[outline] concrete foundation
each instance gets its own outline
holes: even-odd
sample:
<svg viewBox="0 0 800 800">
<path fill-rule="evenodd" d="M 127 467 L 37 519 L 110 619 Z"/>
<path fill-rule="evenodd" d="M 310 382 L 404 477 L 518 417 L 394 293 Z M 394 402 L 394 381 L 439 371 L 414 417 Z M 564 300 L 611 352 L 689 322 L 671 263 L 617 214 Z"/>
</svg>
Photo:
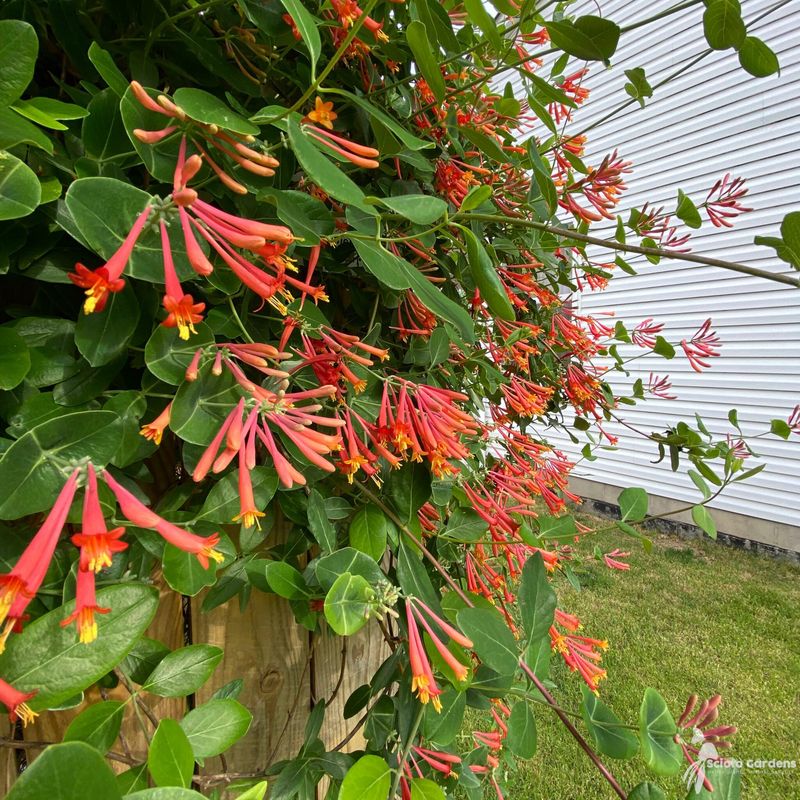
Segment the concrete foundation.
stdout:
<svg viewBox="0 0 800 800">
<path fill-rule="evenodd" d="M 719 539 L 729 544 L 800 560 L 800 527 L 717 509 L 711 509 L 719 534 Z M 582 509 L 604 516 L 619 517 L 617 498 L 622 488 L 580 478 L 573 477 L 570 482 L 570 490 L 585 499 Z M 647 523 L 657 529 L 692 536 L 705 534 L 693 524 L 690 510 Z M 662 514 L 681 506 L 681 501 L 650 494 L 649 499 L 649 514 Z"/>
</svg>

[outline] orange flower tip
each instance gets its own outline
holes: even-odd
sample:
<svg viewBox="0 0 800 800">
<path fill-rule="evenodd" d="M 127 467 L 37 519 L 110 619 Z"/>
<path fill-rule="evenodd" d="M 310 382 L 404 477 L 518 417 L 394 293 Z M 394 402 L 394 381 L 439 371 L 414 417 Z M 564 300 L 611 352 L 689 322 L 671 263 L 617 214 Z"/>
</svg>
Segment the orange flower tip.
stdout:
<svg viewBox="0 0 800 800">
<path fill-rule="evenodd" d="M 249 509 L 233 517 L 233 522 L 241 522 L 245 527 L 249 528 L 255 525 L 260 531 L 261 527 L 259 518 L 264 517 L 266 513 L 253 509 Z"/>
<path fill-rule="evenodd" d="M 209 559 L 211 559 L 217 563 L 222 563 L 226 557 L 222 553 L 216 550 L 212 547 L 204 547 L 198 555 L 204 557 L 207 564 Z"/>
<path fill-rule="evenodd" d="M 140 435 L 149 440 L 153 441 L 156 445 L 160 445 L 162 440 L 163 430 L 152 426 L 151 424 L 145 424 L 140 430 Z"/>
</svg>

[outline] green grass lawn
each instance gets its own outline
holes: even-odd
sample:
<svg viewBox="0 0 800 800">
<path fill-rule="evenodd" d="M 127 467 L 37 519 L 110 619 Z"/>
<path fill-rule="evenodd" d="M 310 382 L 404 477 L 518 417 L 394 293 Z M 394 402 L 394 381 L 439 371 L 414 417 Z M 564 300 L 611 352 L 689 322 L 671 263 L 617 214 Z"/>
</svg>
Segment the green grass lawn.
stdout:
<svg viewBox="0 0 800 800">
<path fill-rule="evenodd" d="M 763 771 L 743 768 L 743 797 L 749 800 L 792 800 L 800 795 L 800 571 L 797 565 L 707 541 L 649 532 L 655 546 L 648 556 L 637 543 L 619 534 L 599 534 L 594 542 L 605 552 L 620 544 L 631 551 L 629 572 L 614 571 L 594 562 L 580 576 L 583 589 L 578 593 L 563 580 L 558 581 L 559 606 L 584 620 L 586 635 L 610 640 L 604 661 L 609 678 L 601 684 L 601 697 L 624 721 L 635 723 L 644 688 L 657 688 L 677 718 L 691 691 L 704 698 L 718 692 L 724 696 L 719 721 L 740 728 L 730 755 L 739 759 L 798 759 L 798 770 Z M 616 796 L 551 711 L 537 707 L 538 754 L 508 778 L 509 798 L 546 798 L 550 800 L 603 800 Z M 685 798 L 680 776 L 659 780 L 647 772 L 640 755 L 627 762 L 607 762 L 627 790 L 645 779 L 657 780 L 670 797 Z M 556 695 L 564 709 L 579 710 L 579 678 L 559 665 L 551 675 L 560 688 Z"/>
</svg>

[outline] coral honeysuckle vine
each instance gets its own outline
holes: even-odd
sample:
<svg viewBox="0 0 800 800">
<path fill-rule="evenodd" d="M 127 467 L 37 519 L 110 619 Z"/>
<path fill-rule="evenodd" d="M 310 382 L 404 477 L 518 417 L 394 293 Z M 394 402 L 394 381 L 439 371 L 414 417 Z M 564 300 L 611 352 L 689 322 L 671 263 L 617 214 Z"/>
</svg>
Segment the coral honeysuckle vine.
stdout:
<svg viewBox="0 0 800 800">
<path fill-rule="evenodd" d="M 52 798 L 46 764 L 87 775 L 86 797 L 145 796 L 148 785 L 190 787 L 209 796 L 235 782 L 241 798 L 281 797 L 310 797 L 324 778 L 341 799 L 388 797 L 503 796 L 509 771 L 536 751 L 536 717 L 554 713 L 621 799 L 664 797 L 655 781 L 624 788 L 604 760 L 641 757 L 657 780 L 698 764 L 703 742 L 725 751 L 736 728 L 719 722 L 720 695 L 671 710 L 654 686 L 644 693 L 639 720 L 624 722 L 602 701 L 608 643 L 591 618 L 580 619 L 558 600 L 559 585 L 579 583 L 579 564 L 591 559 L 623 574 L 631 548 L 650 544 L 633 524 L 648 519 L 647 493 L 633 486 L 620 494 L 619 546 L 601 553 L 590 529 L 574 520 L 570 475 L 576 464 L 618 444 L 606 423 L 624 420 L 624 406 L 675 398 L 666 364 L 624 391 L 615 380 L 635 358 L 681 359 L 702 374 L 725 349 L 712 320 L 698 317 L 694 334 L 675 337 L 664 322 L 582 314 L 572 301 L 579 292 L 602 291 L 618 272 L 635 273 L 639 259 L 681 259 L 798 285 L 798 279 L 692 253 L 692 230 L 705 224 L 728 229 L 749 209 L 745 176 L 725 174 L 701 197 L 680 192 L 674 206 L 629 208 L 624 196 L 637 168 L 617 149 L 587 164 L 580 109 L 592 100 L 586 76 L 612 62 L 627 21 L 574 15 L 570 3 L 309 0 L 148 2 L 136 8 L 6 2 L 0 21 L 0 215 L 3 282 L 0 517 L 7 521 L 0 581 L 0 701 L 21 724 L 86 703 L 65 737 L 33 761 L 8 796 Z M 207 680 L 223 653 L 201 642 L 172 651 L 145 636 L 163 584 L 185 596 L 203 595 L 203 611 L 265 591 L 282 597 L 311 636 L 352 636 L 369 624 L 381 633 L 387 657 L 371 680 L 346 700 L 348 736 L 336 746 L 318 738 L 329 698 L 318 698 L 296 758 L 238 773 L 199 774 L 194 768 L 246 735 L 251 717 L 232 683 L 176 721 L 155 717 L 146 696 L 190 696 Z M 706 505 L 729 485 L 761 471 L 748 465 L 754 437 L 800 434 L 800 410 L 778 409 L 769 431 L 746 436 L 732 410 L 728 435 L 714 437 L 699 417 L 651 433 L 626 426 L 676 468 L 685 461 L 699 493 L 692 516 L 711 536 L 717 533 Z M 697 4 L 710 49 L 737 51 L 744 79 L 776 73 L 778 61 L 731 0 L 688 1 L 638 20 L 631 30 Z M 800 213 L 791 213 L 765 244 L 798 269 Z M 627 94 L 608 113 L 633 113 L 654 94 L 645 66 L 628 72 Z M 705 791 L 738 792 L 735 768 L 716 765 L 698 781 Z M 118 735 L 127 704 L 135 710 L 150 750 L 139 752 Z M 582 706 L 562 708 L 557 680 L 581 682 Z M 128 699 L 86 702 L 84 691 L 124 686 Z M 481 711 L 479 729 L 461 736 L 467 706 Z M 557 445 L 568 437 L 580 447 L 571 458 Z M 126 767 L 116 778 L 101 757 Z M 341 752 L 360 733 L 360 751 Z M 612 239 L 591 232 L 610 223 Z"/>
</svg>

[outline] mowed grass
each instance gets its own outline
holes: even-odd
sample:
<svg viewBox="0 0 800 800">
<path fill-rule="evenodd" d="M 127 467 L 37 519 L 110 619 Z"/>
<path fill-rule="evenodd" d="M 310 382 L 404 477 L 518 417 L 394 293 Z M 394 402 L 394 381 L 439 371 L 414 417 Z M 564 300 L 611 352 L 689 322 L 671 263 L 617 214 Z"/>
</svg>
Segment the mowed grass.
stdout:
<svg viewBox="0 0 800 800">
<path fill-rule="evenodd" d="M 677 718 L 692 691 L 704 698 L 718 692 L 724 696 L 719 721 L 740 728 L 730 755 L 738 759 L 797 759 L 798 770 L 759 770 L 743 767 L 743 797 L 747 800 L 792 800 L 800 796 L 800 566 L 705 540 L 648 532 L 654 546 L 649 556 L 638 543 L 619 534 L 598 534 L 594 541 L 604 553 L 620 545 L 631 551 L 629 572 L 611 571 L 601 563 L 591 563 L 580 575 L 582 590 L 577 592 L 564 580 L 558 580 L 559 606 L 584 620 L 584 634 L 610 641 L 603 661 L 609 676 L 601 685 L 601 697 L 625 722 L 636 724 L 643 691 L 649 686 L 658 689 Z M 508 796 L 515 799 L 598 800 L 617 797 L 548 707 L 536 707 L 539 746 L 536 756 L 507 778 Z M 606 761 L 627 790 L 644 780 L 658 781 L 670 799 L 687 796 L 680 776 L 664 779 L 651 775 L 638 755 L 632 761 Z M 555 695 L 565 709 L 579 711 L 581 680 L 554 657 L 551 677 L 560 687 Z"/>
</svg>

